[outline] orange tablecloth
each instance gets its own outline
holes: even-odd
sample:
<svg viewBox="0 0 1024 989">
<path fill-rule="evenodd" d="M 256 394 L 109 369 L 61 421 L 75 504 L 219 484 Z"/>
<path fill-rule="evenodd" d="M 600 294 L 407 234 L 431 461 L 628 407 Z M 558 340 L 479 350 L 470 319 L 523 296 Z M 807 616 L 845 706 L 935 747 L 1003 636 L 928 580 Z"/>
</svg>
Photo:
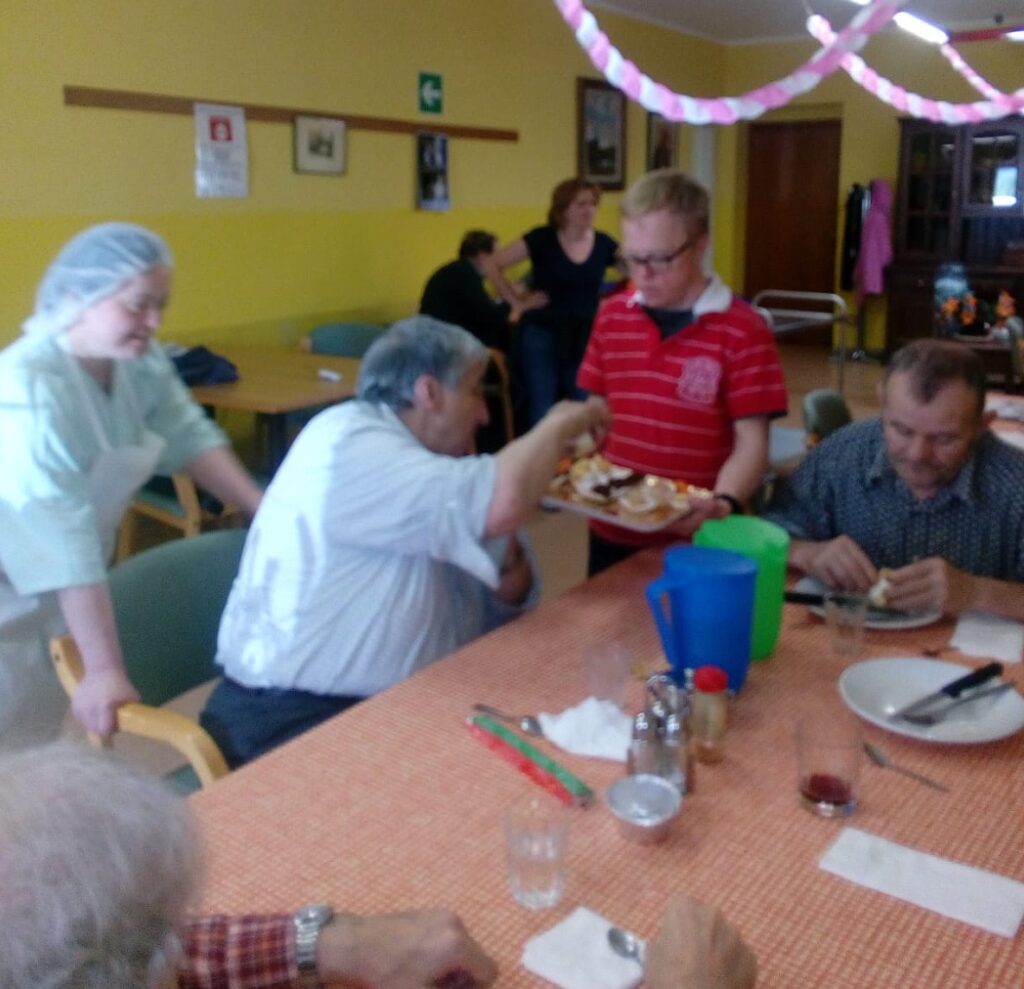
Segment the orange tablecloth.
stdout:
<svg viewBox="0 0 1024 989">
<path fill-rule="evenodd" d="M 1024 933 L 1005 940 L 820 871 L 816 863 L 844 824 L 813 817 L 797 804 L 791 725 L 800 711 L 834 698 L 843 663 L 830 655 L 823 624 L 801 607 L 787 605 L 783 635 L 772 659 L 754 664 L 745 689 L 733 704 L 724 763 L 699 769 L 696 794 L 687 800 L 677 830 L 666 845 L 643 847 L 623 843 L 601 801 L 572 815 L 567 895 L 555 909 L 533 912 L 517 905 L 506 890 L 500 817 L 506 804 L 541 790 L 473 739 L 462 726 L 473 702 L 482 700 L 511 711 L 561 710 L 584 697 L 583 652 L 587 645 L 618 636 L 640 661 L 653 668 L 663 661 L 642 589 L 661 566 L 658 557 L 647 553 L 546 604 L 536 612 L 477 642 L 192 798 L 210 853 L 204 908 L 237 911 L 288 908 L 319 899 L 362 913 L 441 905 L 454 908 L 501 965 L 500 986 L 542 986 L 518 964 L 524 942 L 582 904 L 648 936 L 653 935 L 668 895 L 677 889 L 721 906 L 759 955 L 761 987 L 852 989 L 1000 989 L 1020 986 L 1024 969 Z M 850 824 L 916 848 L 1024 880 L 1024 733 L 998 743 L 965 747 L 928 745 L 867 726 L 867 734 L 897 760 L 950 785 L 945 795 L 868 764 L 863 767 L 861 806 Z M 915 632 L 868 632 L 867 656 L 912 654 L 946 645 L 953 626 L 948 622 Z M 623 770 L 614 764 L 567 755 L 539 743 L 600 792 Z M 1020 666 L 1008 672 L 1024 687 Z M 942 657 L 977 664 L 951 651 Z"/>
</svg>

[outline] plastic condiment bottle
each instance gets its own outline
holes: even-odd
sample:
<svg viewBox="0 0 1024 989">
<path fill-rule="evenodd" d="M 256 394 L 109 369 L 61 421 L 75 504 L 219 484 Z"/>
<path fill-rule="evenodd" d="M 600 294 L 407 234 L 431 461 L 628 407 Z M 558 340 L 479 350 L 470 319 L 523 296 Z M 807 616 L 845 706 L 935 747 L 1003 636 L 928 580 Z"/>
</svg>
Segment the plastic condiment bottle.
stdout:
<svg viewBox="0 0 1024 989">
<path fill-rule="evenodd" d="M 706 763 L 717 763 L 724 757 L 724 737 L 726 729 L 728 680 L 725 671 L 716 666 L 701 666 L 694 673 L 693 712 L 692 723 L 696 756 L 699 761 Z"/>
</svg>

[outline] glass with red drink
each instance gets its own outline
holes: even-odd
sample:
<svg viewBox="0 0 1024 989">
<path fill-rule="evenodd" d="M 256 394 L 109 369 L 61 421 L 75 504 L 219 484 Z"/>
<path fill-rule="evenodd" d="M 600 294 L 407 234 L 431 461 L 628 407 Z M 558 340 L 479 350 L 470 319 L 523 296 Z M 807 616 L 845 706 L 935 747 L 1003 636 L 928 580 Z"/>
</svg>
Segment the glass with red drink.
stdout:
<svg viewBox="0 0 1024 989">
<path fill-rule="evenodd" d="M 859 722 L 845 711 L 830 709 L 804 715 L 798 720 L 796 732 L 798 786 L 801 804 L 813 813 L 827 817 L 839 817 L 851 815 L 857 806 L 860 768 L 863 751 L 863 739 Z"/>
</svg>

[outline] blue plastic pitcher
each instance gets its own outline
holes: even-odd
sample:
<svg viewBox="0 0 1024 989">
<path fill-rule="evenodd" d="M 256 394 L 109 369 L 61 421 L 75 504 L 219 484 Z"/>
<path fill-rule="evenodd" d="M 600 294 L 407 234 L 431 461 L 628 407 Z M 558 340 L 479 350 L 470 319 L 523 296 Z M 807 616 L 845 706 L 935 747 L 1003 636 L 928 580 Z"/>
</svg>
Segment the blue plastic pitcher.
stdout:
<svg viewBox="0 0 1024 989">
<path fill-rule="evenodd" d="M 645 592 L 657 624 L 663 647 L 677 682 L 682 683 L 684 669 L 711 664 L 726 670 L 730 692 L 738 692 L 745 681 L 751 655 L 755 586 L 758 568 L 754 561 L 732 551 L 696 546 L 683 546 L 667 550 L 664 556 L 664 574 L 649 585 Z M 667 614 L 662 600 L 667 596 L 669 605 Z"/>
</svg>

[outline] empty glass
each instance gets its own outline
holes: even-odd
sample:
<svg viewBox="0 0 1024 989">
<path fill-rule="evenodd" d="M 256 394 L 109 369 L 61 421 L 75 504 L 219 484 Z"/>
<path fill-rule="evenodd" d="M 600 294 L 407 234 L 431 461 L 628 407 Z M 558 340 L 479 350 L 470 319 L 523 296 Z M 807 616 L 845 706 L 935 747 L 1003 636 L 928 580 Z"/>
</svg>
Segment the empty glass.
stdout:
<svg viewBox="0 0 1024 989">
<path fill-rule="evenodd" d="M 507 809 L 504 816 L 504 824 L 508 878 L 511 891 L 517 901 L 528 908 L 536 909 L 554 906 L 560 899 L 564 890 L 566 878 L 566 855 L 569 821 L 567 810 L 551 798 L 532 797 Z"/>
<path fill-rule="evenodd" d="M 825 612 L 831 650 L 838 656 L 851 659 L 859 656 L 863 649 L 865 625 L 867 614 L 867 598 L 855 595 L 829 593 L 825 595 Z"/>
</svg>

